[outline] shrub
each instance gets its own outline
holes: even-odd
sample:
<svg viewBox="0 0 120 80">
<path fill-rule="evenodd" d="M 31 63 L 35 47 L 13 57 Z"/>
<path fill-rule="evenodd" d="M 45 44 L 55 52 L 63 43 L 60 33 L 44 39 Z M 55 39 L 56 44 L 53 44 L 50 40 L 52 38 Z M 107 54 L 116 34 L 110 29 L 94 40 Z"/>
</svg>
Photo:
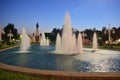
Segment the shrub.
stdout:
<svg viewBox="0 0 120 80">
<path fill-rule="evenodd" d="M 2 47 L 2 44 L 0 44 L 0 47 Z"/>
<path fill-rule="evenodd" d="M 11 45 L 12 43 L 11 42 L 7 42 L 7 45 Z"/>
<path fill-rule="evenodd" d="M 116 45 L 120 46 L 120 42 Z"/>
</svg>

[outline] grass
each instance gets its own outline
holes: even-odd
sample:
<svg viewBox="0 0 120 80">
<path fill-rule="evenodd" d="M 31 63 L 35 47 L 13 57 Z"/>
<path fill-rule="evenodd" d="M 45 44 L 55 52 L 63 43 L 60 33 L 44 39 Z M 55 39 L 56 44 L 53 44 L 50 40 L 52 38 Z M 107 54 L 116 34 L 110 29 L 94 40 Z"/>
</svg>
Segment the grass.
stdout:
<svg viewBox="0 0 120 80">
<path fill-rule="evenodd" d="M 58 80 L 60 79 L 50 78 L 42 78 L 41 76 L 41 78 L 29 76 L 28 75 L 24 75 L 21 73 L 17 73 L 16 71 L 16 73 L 2 70 L 0 68 L 0 80 Z"/>
<path fill-rule="evenodd" d="M 13 44 L 9 45 L 5 44 L 1 44 L 0 46 L 0 50 L 3 49 L 16 46 L 19 44 Z"/>
<path fill-rule="evenodd" d="M 102 45 L 104 46 L 98 46 L 99 49 L 103 49 L 112 50 L 120 51 L 120 46 L 116 45 L 109 45 L 111 46 L 107 45 Z M 92 48 L 92 45 L 84 45 L 85 48 Z"/>
<path fill-rule="evenodd" d="M 120 51 L 120 46 L 115 45 L 109 46 L 105 45 L 107 46 L 99 46 L 100 50 L 101 49 L 113 50 Z"/>
</svg>

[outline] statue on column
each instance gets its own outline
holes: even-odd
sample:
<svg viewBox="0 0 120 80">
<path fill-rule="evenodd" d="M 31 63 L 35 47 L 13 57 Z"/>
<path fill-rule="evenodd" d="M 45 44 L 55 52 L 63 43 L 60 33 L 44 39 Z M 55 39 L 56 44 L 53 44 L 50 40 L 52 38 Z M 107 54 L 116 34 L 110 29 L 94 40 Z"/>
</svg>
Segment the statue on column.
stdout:
<svg viewBox="0 0 120 80">
<path fill-rule="evenodd" d="M 36 43 L 39 43 L 40 41 L 40 33 L 38 27 L 39 29 L 39 25 L 40 24 L 36 23 L 36 29 L 34 34 L 33 32 L 33 36 L 32 41 Z"/>
</svg>

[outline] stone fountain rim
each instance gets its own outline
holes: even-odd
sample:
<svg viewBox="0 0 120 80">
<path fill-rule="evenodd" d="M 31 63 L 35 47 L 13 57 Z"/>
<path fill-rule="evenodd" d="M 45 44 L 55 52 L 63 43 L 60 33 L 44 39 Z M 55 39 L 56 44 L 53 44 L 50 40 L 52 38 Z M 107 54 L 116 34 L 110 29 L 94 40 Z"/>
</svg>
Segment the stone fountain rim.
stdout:
<svg viewBox="0 0 120 80">
<path fill-rule="evenodd" d="M 6 64 L 0 62 L 0 69 L 11 71 L 13 72 L 17 72 L 29 74 L 36 76 L 45 75 L 46 76 L 50 75 L 48 76 L 55 76 L 70 77 L 80 77 L 78 78 L 83 77 L 90 77 L 88 78 L 92 77 L 91 78 L 95 77 L 104 78 L 120 78 L 120 72 L 74 72 L 60 71 L 45 70 L 35 69 L 22 67 L 14 66 Z M 0 52 L 2 52 L 9 49 L 14 48 L 20 46 L 18 45 L 13 47 L 12 47 L 0 50 Z"/>
<path fill-rule="evenodd" d="M 56 76 L 71 77 L 103 77 L 101 78 L 105 77 L 109 77 L 110 78 L 111 77 L 112 78 L 116 77 L 120 78 L 120 72 L 74 72 L 60 71 L 45 70 L 36 69 L 21 67 L 9 65 L 2 63 L 0 63 L 0 69 L 11 71 L 16 72 L 25 73 L 34 75 L 38 76 L 40 75 L 44 75 L 48 76 L 46 75 L 52 76 Z"/>
</svg>

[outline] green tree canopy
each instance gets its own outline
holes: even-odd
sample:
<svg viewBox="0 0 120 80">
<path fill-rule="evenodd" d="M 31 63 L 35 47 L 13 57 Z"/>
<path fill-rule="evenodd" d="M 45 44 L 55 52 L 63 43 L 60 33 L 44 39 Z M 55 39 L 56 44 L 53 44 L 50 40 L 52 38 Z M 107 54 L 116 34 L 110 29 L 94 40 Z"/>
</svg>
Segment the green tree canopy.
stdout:
<svg viewBox="0 0 120 80">
<path fill-rule="evenodd" d="M 4 26 L 4 31 L 5 33 L 3 39 L 6 41 L 10 40 L 8 38 L 10 37 L 7 36 L 10 32 L 11 29 L 11 34 L 13 34 L 12 40 L 14 37 L 14 39 L 18 39 L 19 37 L 19 33 L 18 35 L 17 30 L 14 25 L 15 24 L 10 23 L 9 22 L 5 28 Z"/>
</svg>

